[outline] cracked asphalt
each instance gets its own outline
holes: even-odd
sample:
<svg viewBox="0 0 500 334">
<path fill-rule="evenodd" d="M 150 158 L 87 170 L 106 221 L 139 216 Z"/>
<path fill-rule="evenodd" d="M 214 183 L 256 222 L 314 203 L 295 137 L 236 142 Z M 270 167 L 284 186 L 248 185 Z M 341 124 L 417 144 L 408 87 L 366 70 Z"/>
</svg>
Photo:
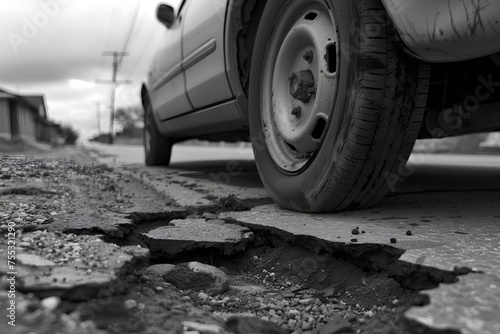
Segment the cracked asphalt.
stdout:
<svg viewBox="0 0 500 334">
<path fill-rule="evenodd" d="M 64 160 L 8 156 L 2 159 L 0 197 L 2 223 L 13 221 L 20 223 L 20 248 L 26 251 L 20 261 L 23 292 L 34 291 L 43 301 L 29 294 L 19 296 L 26 313 L 20 314 L 31 324 L 40 323 L 46 332 L 64 333 L 75 326 L 83 333 L 149 332 L 185 333 L 199 326 L 181 319 L 194 319 L 211 326 L 224 326 L 215 319 L 245 312 L 273 322 L 292 333 L 333 333 L 341 327 L 357 333 L 499 333 L 500 290 L 500 157 L 493 155 L 413 155 L 403 181 L 394 185 L 394 191 L 376 206 L 368 209 L 330 214 L 306 214 L 284 210 L 271 202 L 259 180 L 249 147 L 195 147 L 178 145 L 170 168 L 148 168 L 142 165 L 141 147 L 90 147 L 91 154 L 99 163 L 88 166 L 66 160 L 88 160 L 89 149 L 64 149 L 37 154 Z M 202 292 L 176 291 L 154 272 L 140 270 L 152 264 L 169 267 L 173 263 L 198 260 L 219 265 L 230 274 L 233 281 L 229 292 L 211 298 Z M 107 285 L 120 294 L 112 297 L 114 304 L 127 307 L 114 315 L 114 308 L 107 308 L 102 317 L 96 316 L 92 330 L 85 322 L 75 325 L 75 320 L 87 313 L 85 307 L 97 311 L 91 301 L 77 306 L 63 301 L 69 297 L 83 300 Z M 141 331 L 134 330 L 132 324 L 142 327 Z M 169 312 L 173 304 L 179 311 Z"/>
<path fill-rule="evenodd" d="M 429 305 L 411 307 L 404 315 L 409 319 L 435 330 L 450 330 L 465 334 L 500 333 L 500 239 L 500 155 L 475 155 L 469 156 L 438 154 L 416 154 L 410 160 L 409 171 L 403 181 L 395 185 L 394 192 L 377 205 L 368 209 L 340 213 L 316 215 L 287 211 L 274 204 L 257 205 L 248 211 L 222 213 L 221 218 L 232 219 L 249 226 L 278 230 L 296 236 L 308 236 L 315 239 L 349 247 L 353 252 L 367 245 L 377 245 L 400 250 L 398 261 L 424 270 L 431 269 L 460 274 L 456 283 L 441 284 L 436 288 L 422 292 L 430 297 Z M 240 198 L 253 200 L 266 198 L 266 194 L 259 181 L 249 152 L 242 149 L 233 149 L 235 160 L 226 157 L 221 160 L 216 159 L 216 154 L 196 164 L 189 160 L 174 163 L 172 168 L 147 168 L 124 156 L 116 155 L 111 162 L 109 156 L 101 161 L 120 166 L 127 173 L 133 175 L 181 205 L 198 205 L 207 204 L 207 199 L 227 194 L 239 194 Z M 187 150 L 197 150 L 187 146 Z"/>
</svg>

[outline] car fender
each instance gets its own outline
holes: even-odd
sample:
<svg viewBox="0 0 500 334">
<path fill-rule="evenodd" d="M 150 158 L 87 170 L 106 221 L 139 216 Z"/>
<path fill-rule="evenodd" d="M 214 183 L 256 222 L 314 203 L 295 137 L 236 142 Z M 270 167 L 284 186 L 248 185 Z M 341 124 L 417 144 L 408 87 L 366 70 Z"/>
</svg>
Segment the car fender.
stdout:
<svg viewBox="0 0 500 334">
<path fill-rule="evenodd" d="M 243 14 L 243 7 L 249 3 L 255 3 L 255 0 L 249 0 L 245 1 L 237 0 L 229 0 L 227 7 L 227 14 L 224 40 L 225 38 L 225 47 L 226 71 L 230 85 L 237 102 L 238 107 L 243 119 L 248 122 L 248 100 L 241 83 L 240 75 L 242 75 L 240 69 L 238 49 L 245 45 L 239 43 L 239 38 L 245 24 Z"/>
<path fill-rule="evenodd" d="M 500 1 L 495 0 L 382 0 L 408 52 L 416 58 L 427 62 L 446 62 L 467 60 L 500 52 Z"/>
</svg>

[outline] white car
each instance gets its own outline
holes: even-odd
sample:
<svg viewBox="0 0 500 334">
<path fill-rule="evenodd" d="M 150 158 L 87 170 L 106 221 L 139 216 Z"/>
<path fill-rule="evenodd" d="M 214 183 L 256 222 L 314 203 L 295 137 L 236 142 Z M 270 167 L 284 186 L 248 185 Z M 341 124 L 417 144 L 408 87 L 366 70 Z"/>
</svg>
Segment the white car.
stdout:
<svg viewBox="0 0 500 334">
<path fill-rule="evenodd" d="M 251 140 L 259 173 L 265 187 L 276 202 L 289 209 L 311 212 L 328 212 L 369 206 L 381 199 L 402 173 L 416 139 L 449 136 L 500 129 L 500 0 L 184 0 L 175 8 L 167 4 L 158 5 L 157 18 L 165 27 L 165 34 L 142 90 L 142 99 L 145 111 L 145 149 L 147 165 L 169 165 L 172 144 L 191 138 L 228 141 Z"/>
</svg>

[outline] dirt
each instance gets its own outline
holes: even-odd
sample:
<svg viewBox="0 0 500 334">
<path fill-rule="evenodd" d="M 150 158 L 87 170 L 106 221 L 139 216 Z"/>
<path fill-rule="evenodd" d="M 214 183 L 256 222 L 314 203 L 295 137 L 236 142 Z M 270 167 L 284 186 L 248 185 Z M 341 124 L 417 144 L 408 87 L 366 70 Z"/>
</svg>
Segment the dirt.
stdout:
<svg viewBox="0 0 500 334">
<path fill-rule="evenodd" d="M 317 333 L 334 319 L 340 317 L 347 320 L 353 332 L 375 334 L 431 333 L 428 329 L 405 320 L 404 312 L 413 305 L 423 305 L 429 301 L 417 291 L 437 286 L 440 282 L 454 282 L 455 275 L 403 265 L 398 260 L 399 254 L 392 249 L 382 247 L 350 248 L 318 241 L 310 238 L 289 235 L 277 230 L 259 228 L 247 225 L 254 234 L 254 238 L 244 251 L 226 257 L 215 249 L 188 252 L 168 260 L 156 257 L 153 261 L 145 261 L 128 272 L 122 272 L 117 280 L 119 286 L 105 296 L 93 296 L 87 301 L 56 300 L 53 307 L 50 299 L 26 291 L 15 294 L 19 305 L 18 327 L 0 325 L 4 333 L 187 333 L 188 323 L 211 324 L 223 327 L 230 315 L 248 315 L 273 322 L 289 333 Z M 222 211 L 235 210 L 247 210 L 256 205 L 265 204 L 262 200 L 241 202 L 235 195 L 214 199 L 212 205 L 200 207 L 176 207 L 172 201 L 134 179 L 97 163 L 83 152 L 73 154 L 79 161 L 61 160 L 61 152 L 56 153 L 58 158 L 50 158 L 50 152 L 42 152 L 45 157 L 14 156 L 12 151 L 0 158 L 0 219 L 0 225 L 7 226 L 8 221 L 16 220 L 17 235 L 28 240 L 44 232 L 43 254 L 48 254 L 45 250 L 55 247 L 58 240 L 76 240 L 80 237 L 60 227 L 56 222 L 75 216 L 99 219 L 105 222 L 118 215 L 126 216 L 131 225 L 123 226 L 122 235 L 105 233 L 101 230 L 80 230 L 84 237 L 91 237 L 123 247 L 137 244 L 136 227 L 167 225 L 171 220 L 189 217 L 201 217 L 205 213 L 217 214 Z M 232 286 L 226 293 L 209 297 L 199 291 L 178 290 L 160 276 L 143 271 L 148 265 L 162 263 L 182 263 L 194 260 L 218 267 L 229 275 Z M 58 264 L 64 254 L 55 252 L 51 259 Z M 6 233 L 2 233 L 1 244 L 6 244 Z M 13 216 L 20 210 L 26 214 L 22 216 Z M 37 243 L 31 250 L 35 251 L 41 246 Z M 235 221 L 225 223 L 242 224 Z"/>
</svg>

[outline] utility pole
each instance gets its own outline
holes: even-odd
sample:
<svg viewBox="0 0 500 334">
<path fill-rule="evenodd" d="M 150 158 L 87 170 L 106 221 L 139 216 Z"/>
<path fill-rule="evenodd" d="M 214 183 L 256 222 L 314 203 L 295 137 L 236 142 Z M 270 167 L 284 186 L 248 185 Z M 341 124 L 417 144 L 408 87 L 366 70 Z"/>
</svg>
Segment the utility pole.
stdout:
<svg viewBox="0 0 500 334">
<path fill-rule="evenodd" d="M 101 133 L 101 127 L 100 110 L 100 102 L 96 102 L 96 115 L 97 125 L 98 137 L 100 137 Z"/>
<path fill-rule="evenodd" d="M 114 143 L 113 142 L 113 132 L 115 108 L 115 104 L 116 84 L 131 84 L 131 80 L 126 80 L 118 81 L 116 77 L 117 77 L 118 67 L 122 57 L 128 56 L 129 52 L 121 52 L 113 51 L 111 52 L 103 52 L 103 56 L 113 56 L 113 72 L 111 81 L 105 80 L 97 80 L 98 83 L 111 84 L 112 86 L 111 98 L 110 117 L 110 144 Z"/>
</svg>

